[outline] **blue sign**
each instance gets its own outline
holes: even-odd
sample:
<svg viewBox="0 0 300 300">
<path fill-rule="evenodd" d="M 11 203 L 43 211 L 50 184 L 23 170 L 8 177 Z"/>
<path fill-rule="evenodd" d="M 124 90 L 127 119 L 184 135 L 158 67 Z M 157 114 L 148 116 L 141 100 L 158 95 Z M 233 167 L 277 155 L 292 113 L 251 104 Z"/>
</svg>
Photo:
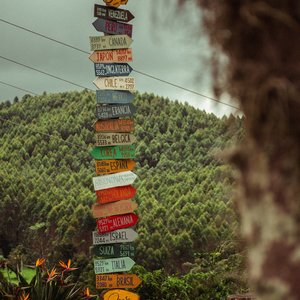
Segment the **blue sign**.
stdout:
<svg viewBox="0 0 300 300">
<path fill-rule="evenodd" d="M 106 90 L 97 90 L 96 92 L 96 96 L 97 104 L 119 104 L 117 103 L 124 104 L 133 102 L 134 96 L 131 92 L 127 91 Z"/>
<path fill-rule="evenodd" d="M 98 76 L 104 77 L 115 76 L 128 76 L 131 72 L 133 70 L 129 64 L 125 63 L 96 63 L 94 64 L 95 70 L 95 75 Z"/>
</svg>

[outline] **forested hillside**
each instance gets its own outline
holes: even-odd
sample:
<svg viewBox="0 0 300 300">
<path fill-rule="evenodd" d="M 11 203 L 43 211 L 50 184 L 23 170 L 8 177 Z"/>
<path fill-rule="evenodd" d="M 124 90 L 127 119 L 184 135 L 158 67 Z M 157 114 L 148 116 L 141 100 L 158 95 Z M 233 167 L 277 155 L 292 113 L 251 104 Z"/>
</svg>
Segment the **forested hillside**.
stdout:
<svg viewBox="0 0 300 300">
<path fill-rule="evenodd" d="M 241 260 L 237 232 L 237 219 L 232 202 L 233 172 L 220 158 L 220 150 L 233 145 L 242 138 L 242 119 L 231 116 L 220 119 L 190 106 L 148 94 L 141 95 L 137 93 L 134 102 L 138 110 L 135 116 L 135 134 L 137 138 L 137 166 L 135 171 L 138 175 L 136 200 L 139 205 L 139 221 L 137 227 L 138 234 L 136 262 L 148 271 L 164 269 L 167 274 L 196 274 L 213 271 L 224 273 L 240 271 Z M 90 260 L 91 232 L 95 227 L 95 222 L 91 215 L 91 206 L 95 201 L 91 178 L 95 175 L 94 163 L 88 152 L 94 144 L 93 123 L 95 119 L 95 94 L 85 91 L 44 95 L 32 97 L 26 94 L 19 102 L 16 98 L 13 104 L 1 104 L 0 117 L 0 163 L 0 248 L 5 257 L 18 248 L 27 263 L 31 263 L 38 257 L 44 256 L 53 261 L 72 258 L 82 267 Z"/>
</svg>

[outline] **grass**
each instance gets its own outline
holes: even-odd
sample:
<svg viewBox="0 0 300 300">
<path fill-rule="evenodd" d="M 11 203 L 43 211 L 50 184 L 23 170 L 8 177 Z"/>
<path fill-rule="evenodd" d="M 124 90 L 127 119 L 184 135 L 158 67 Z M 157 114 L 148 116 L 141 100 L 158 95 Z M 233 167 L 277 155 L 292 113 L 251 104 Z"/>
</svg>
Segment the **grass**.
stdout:
<svg viewBox="0 0 300 300">
<path fill-rule="evenodd" d="M 0 270 L 4 276 L 9 282 L 17 284 L 18 282 L 17 278 L 15 273 L 7 269 L 3 269 L 5 270 Z M 35 269 L 28 268 L 24 267 L 22 272 L 21 273 L 21 274 L 26 280 L 28 282 L 32 279 L 35 274 Z"/>
</svg>

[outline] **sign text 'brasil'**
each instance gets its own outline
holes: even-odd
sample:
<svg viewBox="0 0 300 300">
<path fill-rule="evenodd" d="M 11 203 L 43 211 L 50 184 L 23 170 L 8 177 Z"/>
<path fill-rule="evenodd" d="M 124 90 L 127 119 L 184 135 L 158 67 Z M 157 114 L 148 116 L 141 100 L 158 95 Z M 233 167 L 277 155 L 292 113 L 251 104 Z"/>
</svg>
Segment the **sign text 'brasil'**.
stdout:
<svg viewBox="0 0 300 300">
<path fill-rule="evenodd" d="M 124 289 L 128 288 L 133 289 L 137 288 L 141 283 L 140 279 L 137 275 L 133 274 L 115 274 L 99 275 L 100 274 L 96 275 L 96 289 L 114 289 L 119 288 Z"/>
</svg>

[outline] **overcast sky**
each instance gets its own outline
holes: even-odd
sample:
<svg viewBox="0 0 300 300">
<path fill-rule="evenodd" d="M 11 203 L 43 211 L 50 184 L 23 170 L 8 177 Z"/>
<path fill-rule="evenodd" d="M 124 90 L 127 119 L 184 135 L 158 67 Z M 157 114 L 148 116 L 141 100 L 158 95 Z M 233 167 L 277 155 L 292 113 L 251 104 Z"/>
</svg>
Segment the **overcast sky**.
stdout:
<svg viewBox="0 0 300 300">
<path fill-rule="evenodd" d="M 184 12 L 176 13 L 171 4 L 175 5 L 175 0 L 129 0 L 127 5 L 119 8 L 127 9 L 131 11 L 136 18 L 132 21 L 133 27 L 133 61 L 131 65 L 134 69 L 212 97 L 208 58 L 211 54 L 204 35 L 199 35 L 199 23 L 198 14 L 192 2 Z M 92 23 L 95 19 L 93 15 L 94 4 L 105 4 L 101 1 L 81 0 L 53 0 L 49 1 L 33 0 L 0 0 L 1 7 L 0 18 L 72 45 L 85 51 L 89 51 L 89 36 L 103 35 L 94 29 Z M 92 82 L 95 78 L 92 62 L 88 59 L 88 55 L 68 48 L 12 26 L 0 21 L 0 55 L 68 80 L 94 90 L 96 89 Z M 81 89 L 69 84 L 25 68 L 0 58 L 0 80 L 40 94 L 44 91 L 49 92 L 59 92 Z M 218 105 L 207 99 L 136 73 L 132 73 L 136 80 L 137 90 L 141 92 L 148 92 L 167 97 L 173 100 L 186 101 L 197 108 L 212 112 L 220 116 L 234 112 L 232 108 L 222 105 Z M 16 96 L 21 97 L 26 93 L 0 84 L 0 101 L 11 100 Z"/>
</svg>

